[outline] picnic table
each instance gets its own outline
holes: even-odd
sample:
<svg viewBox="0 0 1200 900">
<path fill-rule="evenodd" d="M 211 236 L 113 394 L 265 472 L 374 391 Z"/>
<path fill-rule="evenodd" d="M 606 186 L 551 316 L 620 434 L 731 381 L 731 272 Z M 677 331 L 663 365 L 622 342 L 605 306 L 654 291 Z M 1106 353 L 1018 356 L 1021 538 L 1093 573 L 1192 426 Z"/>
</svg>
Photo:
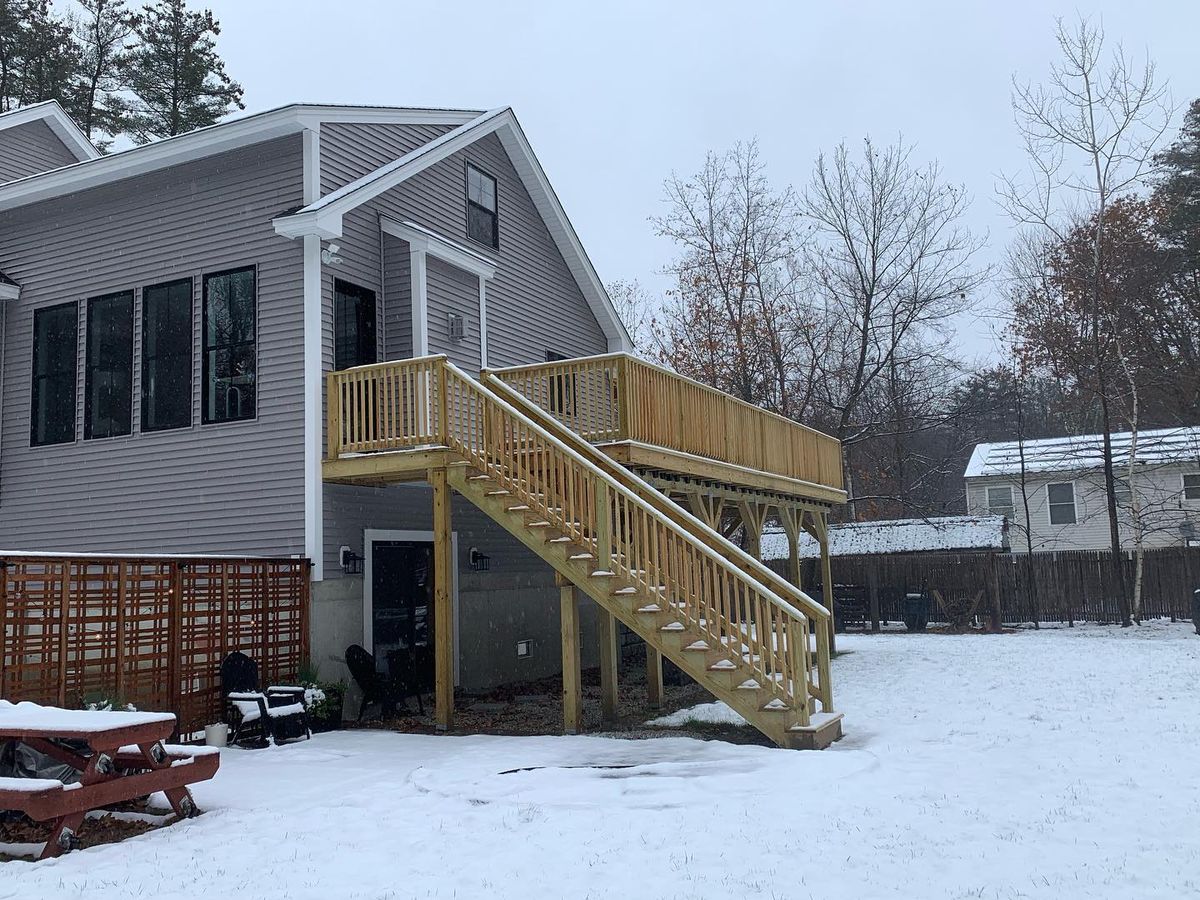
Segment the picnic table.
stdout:
<svg viewBox="0 0 1200 900">
<path fill-rule="evenodd" d="M 215 748 L 175 746 L 162 743 L 175 731 L 175 715 L 168 713 L 155 713 L 67 710 L 25 702 L 14 704 L 0 700 L 0 742 L 16 740 L 81 773 L 78 784 L 66 784 L 54 779 L 0 777 L 0 810 L 19 810 L 36 821 L 53 821 L 53 830 L 39 858 L 53 858 L 77 846 L 77 831 L 89 811 L 163 791 L 177 816 L 187 819 L 198 812 L 187 785 L 213 777 L 219 765 L 219 752 Z"/>
</svg>

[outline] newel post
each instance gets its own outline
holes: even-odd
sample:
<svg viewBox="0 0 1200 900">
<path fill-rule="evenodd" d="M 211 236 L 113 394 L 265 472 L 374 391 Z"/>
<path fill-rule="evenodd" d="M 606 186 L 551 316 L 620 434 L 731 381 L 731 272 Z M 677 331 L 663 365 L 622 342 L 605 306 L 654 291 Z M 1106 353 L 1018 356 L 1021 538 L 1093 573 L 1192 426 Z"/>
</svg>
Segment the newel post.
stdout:
<svg viewBox="0 0 1200 900">
<path fill-rule="evenodd" d="M 342 416 L 339 385 L 335 372 L 326 373 L 326 415 L 327 419 L 326 438 L 326 458 L 335 459 L 340 455 L 342 430 L 341 420 Z"/>
</svg>

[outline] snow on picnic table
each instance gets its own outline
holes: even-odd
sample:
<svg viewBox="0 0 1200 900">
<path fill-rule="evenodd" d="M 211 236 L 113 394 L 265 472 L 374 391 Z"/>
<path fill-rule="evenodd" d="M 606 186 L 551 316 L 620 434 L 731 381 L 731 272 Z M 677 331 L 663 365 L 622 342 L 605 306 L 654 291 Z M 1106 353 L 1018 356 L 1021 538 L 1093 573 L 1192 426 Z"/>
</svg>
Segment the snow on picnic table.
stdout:
<svg viewBox="0 0 1200 900">
<path fill-rule="evenodd" d="M 807 753 L 673 737 L 661 739 L 442 737 L 359 731 L 319 736 L 310 742 L 262 751 L 225 751 L 216 779 L 194 786 L 204 816 L 155 832 L 44 863 L 0 863 L 0 898 L 271 896 L 298 898 L 456 897 L 687 898 L 1096 898 L 1191 897 L 1200 893 L 1200 640 L 1187 625 L 1153 624 L 1135 629 L 1084 627 L 994 636 L 896 635 L 840 637 L 834 676 L 848 737 L 827 752 Z"/>
</svg>

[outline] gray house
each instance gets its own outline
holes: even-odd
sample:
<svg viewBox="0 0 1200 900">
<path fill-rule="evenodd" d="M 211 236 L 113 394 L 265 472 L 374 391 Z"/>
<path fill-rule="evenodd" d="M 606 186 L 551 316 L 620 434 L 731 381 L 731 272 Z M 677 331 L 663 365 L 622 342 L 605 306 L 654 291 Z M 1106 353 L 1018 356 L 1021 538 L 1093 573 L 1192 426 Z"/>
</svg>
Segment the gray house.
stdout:
<svg viewBox="0 0 1200 900">
<path fill-rule="evenodd" d="M 802 605 L 817 624 L 829 620 L 822 607 L 734 549 L 684 509 L 709 522 L 735 504 L 757 534 L 770 514 L 824 541 L 828 510 L 844 498 L 837 441 L 626 355 L 630 339 L 512 111 L 290 105 L 106 156 L 99 156 L 55 103 L 0 115 L 0 549 L 7 551 L 303 556 L 312 561 L 311 652 L 326 677 L 341 674 L 344 648 L 359 642 L 383 658 L 433 630 L 431 606 L 453 615 L 437 632 L 457 685 L 469 689 L 562 671 L 573 643 L 563 591 L 573 584 L 603 605 L 639 604 L 629 610 L 582 606 L 581 632 L 611 636 L 615 615 L 673 659 L 714 665 L 714 690 L 737 705 L 783 744 L 835 720 L 810 724 L 811 696 L 829 710 L 828 647 L 805 648 L 821 664 L 820 677 L 798 670 L 800 646 L 783 640 L 724 661 L 696 655 L 703 643 L 659 605 L 647 572 L 670 582 L 678 566 L 656 556 L 632 566 L 632 511 L 595 521 L 603 497 L 624 498 L 665 531 L 644 546 L 666 554 L 672 541 L 758 598 L 737 614 L 783 616 L 769 628 L 810 630 L 795 610 Z M 552 472 L 535 485 L 533 467 L 555 453 L 583 481 L 598 479 L 586 504 Z M 578 435 L 647 480 L 627 482 Z M 764 635 L 767 622 L 735 621 L 727 608 L 723 627 Z M 449 716 L 446 671 L 439 667 L 439 715 Z M 624 572 L 639 583 L 611 592 L 601 582 Z M 484 389 L 480 370 L 493 370 L 511 383 Z M 716 572 L 688 589 L 703 592 L 723 583 Z M 716 614 L 696 614 L 693 627 L 717 627 Z M 589 637 L 581 647 L 585 660 L 604 654 Z M 612 566 L 581 563 L 609 548 Z M 517 478 L 525 479 L 485 491 L 488 478 Z M 531 457 L 532 434 L 550 443 Z M 733 675 L 762 668 L 757 682 Z"/>
</svg>

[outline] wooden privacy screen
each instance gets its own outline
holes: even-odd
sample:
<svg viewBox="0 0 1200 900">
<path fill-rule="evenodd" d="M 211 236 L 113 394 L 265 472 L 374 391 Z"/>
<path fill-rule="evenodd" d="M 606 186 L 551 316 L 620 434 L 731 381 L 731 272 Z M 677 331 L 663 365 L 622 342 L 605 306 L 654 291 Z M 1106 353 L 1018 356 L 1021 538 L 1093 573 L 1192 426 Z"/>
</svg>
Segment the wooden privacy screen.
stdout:
<svg viewBox="0 0 1200 900">
<path fill-rule="evenodd" d="M 294 682 L 308 653 L 309 561 L 269 558 L 230 559 L 205 557 L 150 558 L 18 556 L 0 556 L 0 697 L 77 708 L 88 698 L 103 696 L 131 703 L 141 710 L 175 712 L 183 735 L 222 719 L 219 665 L 227 653 L 240 649 L 258 663 L 262 684 Z"/>
</svg>

